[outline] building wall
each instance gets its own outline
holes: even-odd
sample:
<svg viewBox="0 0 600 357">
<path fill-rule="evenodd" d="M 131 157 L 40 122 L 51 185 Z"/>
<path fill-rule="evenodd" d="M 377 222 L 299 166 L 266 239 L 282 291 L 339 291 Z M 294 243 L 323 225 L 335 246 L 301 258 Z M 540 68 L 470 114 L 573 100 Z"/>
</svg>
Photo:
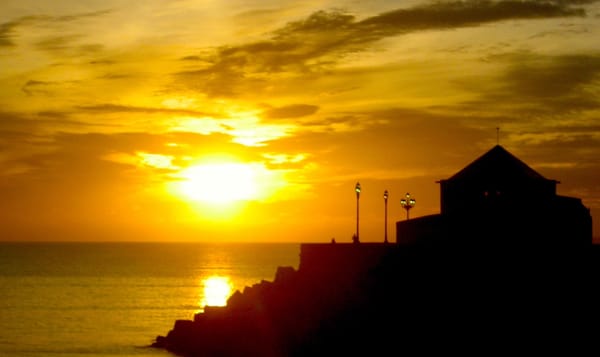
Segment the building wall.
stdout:
<svg viewBox="0 0 600 357">
<path fill-rule="evenodd" d="M 438 215 L 421 217 L 405 221 L 397 222 L 397 241 L 399 245 L 416 244 L 440 244 L 463 245 L 467 247 L 497 246 L 518 247 L 552 246 L 571 247 L 589 246 L 592 242 L 592 222 L 590 212 L 582 203 L 580 199 L 568 197 L 557 196 L 552 199 L 547 199 L 541 202 L 526 202 L 521 205 L 507 205 L 501 204 L 469 210 L 457 210 Z"/>
<path fill-rule="evenodd" d="M 432 215 L 420 217 L 404 221 L 396 222 L 396 240 L 397 244 L 402 246 L 415 244 L 418 242 L 422 242 L 426 241 L 431 242 L 439 239 L 445 235 L 446 227 L 443 221 L 443 216 L 438 214 L 439 215 Z"/>
<path fill-rule="evenodd" d="M 553 199 L 556 195 L 556 182 L 552 180 L 540 180 L 520 182 L 508 181 L 489 181 L 479 182 L 455 180 L 445 180 L 440 182 L 440 200 L 442 214 L 452 214 L 458 212 L 466 212 L 477 211 L 481 209 L 488 209 L 492 207 L 515 207 L 536 206 Z"/>
<path fill-rule="evenodd" d="M 300 257 L 299 270 L 305 276 L 313 276 L 317 279 L 322 279 L 328 277 L 335 277 L 339 281 L 355 281 L 357 275 L 363 274 L 377 265 L 386 254 L 396 248 L 396 245 L 389 243 L 305 243 L 300 245 Z"/>
</svg>

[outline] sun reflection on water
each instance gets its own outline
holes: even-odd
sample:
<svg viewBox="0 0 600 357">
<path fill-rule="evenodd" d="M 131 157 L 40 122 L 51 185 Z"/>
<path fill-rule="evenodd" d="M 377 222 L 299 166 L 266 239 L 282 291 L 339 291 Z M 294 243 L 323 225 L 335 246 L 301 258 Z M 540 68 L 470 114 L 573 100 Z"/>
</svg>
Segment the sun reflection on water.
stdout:
<svg viewBox="0 0 600 357">
<path fill-rule="evenodd" d="M 219 276 L 211 276 L 206 278 L 202 281 L 203 291 L 203 296 L 200 304 L 202 309 L 206 306 L 225 306 L 229 297 L 232 292 L 232 284 L 229 277 Z"/>
</svg>

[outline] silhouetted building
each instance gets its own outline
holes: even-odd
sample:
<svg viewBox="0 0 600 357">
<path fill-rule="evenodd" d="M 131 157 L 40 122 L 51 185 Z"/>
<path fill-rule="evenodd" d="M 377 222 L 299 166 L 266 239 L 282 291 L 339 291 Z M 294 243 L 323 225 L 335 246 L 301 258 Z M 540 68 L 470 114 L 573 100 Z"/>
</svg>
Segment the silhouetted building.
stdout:
<svg viewBox="0 0 600 357">
<path fill-rule="evenodd" d="M 579 324 L 579 319 L 591 310 L 585 300 L 594 293 L 592 281 L 597 278 L 600 250 L 571 248 L 592 248 L 592 228 L 590 212 L 579 199 L 556 195 L 557 181 L 546 179 L 501 147 L 497 146 L 448 179 L 439 181 L 441 192 L 441 213 L 397 222 L 397 245 L 381 243 L 359 243 L 356 234 L 354 243 L 301 243 L 299 268 L 279 267 L 273 282 L 265 281 L 232 294 L 225 307 L 206 308 L 192 320 L 178 320 L 166 336 L 158 336 L 152 345 L 185 356 L 250 356 L 285 357 L 365 355 L 382 355 L 394 351 L 399 354 L 421 348 L 431 341 L 461 352 L 472 347 L 472 340 L 485 341 L 487 345 L 514 348 L 543 346 L 550 336 L 576 348 L 589 338 L 588 324 Z M 538 331 L 546 340 L 533 339 L 530 331 Z"/>
<path fill-rule="evenodd" d="M 422 244 L 467 244 L 469 248 L 481 245 L 509 246 L 520 245 L 577 247 L 592 245 L 592 222 L 590 212 L 582 203 L 581 199 L 556 195 L 556 186 L 558 181 L 545 178 L 499 145 L 497 145 L 449 178 L 440 181 L 441 213 L 397 222 L 397 243 L 401 245 Z"/>
</svg>

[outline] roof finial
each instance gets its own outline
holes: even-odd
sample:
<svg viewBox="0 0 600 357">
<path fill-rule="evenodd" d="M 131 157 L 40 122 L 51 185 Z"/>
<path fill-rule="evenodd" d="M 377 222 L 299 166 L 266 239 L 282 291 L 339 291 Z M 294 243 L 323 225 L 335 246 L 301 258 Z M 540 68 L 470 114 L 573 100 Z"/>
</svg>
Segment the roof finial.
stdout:
<svg viewBox="0 0 600 357">
<path fill-rule="evenodd" d="M 499 134 L 500 128 L 498 127 L 496 127 L 497 141 L 497 145 L 499 145 Z"/>
</svg>

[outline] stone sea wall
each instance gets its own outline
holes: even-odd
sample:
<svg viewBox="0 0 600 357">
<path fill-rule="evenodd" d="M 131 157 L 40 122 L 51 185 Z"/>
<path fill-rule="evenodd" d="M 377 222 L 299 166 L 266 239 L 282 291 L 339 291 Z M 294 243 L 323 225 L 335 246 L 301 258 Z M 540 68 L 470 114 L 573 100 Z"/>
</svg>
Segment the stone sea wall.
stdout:
<svg viewBox="0 0 600 357">
<path fill-rule="evenodd" d="M 477 251 L 467 251 L 463 248 L 401 247 L 396 245 L 359 243 L 355 244 L 302 244 L 300 268 L 278 267 L 273 281 L 262 281 L 233 294 L 225 307 L 208 307 L 191 320 L 178 320 L 166 336 L 158 336 L 153 346 L 165 349 L 183 356 L 221 356 L 304 357 L 354 355 L 377 356 L 398 355 L 419 349 L 420 353 L 439 352 L 436 348 L 443 345 L 444 351 L 488 353 L 535 346 L 537 354 L 543 351 L 549 341 L 570 343 L 570 353 L 587 346 L 585 336 L 589 331 L 581 321 L 593 315 L 587 302 L 594 293 L 600 265 L 600 248 L 594 246 L 578 251 L 544 250 L 512 252 L 508 250 L 495 251 L 492 247 Z"/>
</svg>

